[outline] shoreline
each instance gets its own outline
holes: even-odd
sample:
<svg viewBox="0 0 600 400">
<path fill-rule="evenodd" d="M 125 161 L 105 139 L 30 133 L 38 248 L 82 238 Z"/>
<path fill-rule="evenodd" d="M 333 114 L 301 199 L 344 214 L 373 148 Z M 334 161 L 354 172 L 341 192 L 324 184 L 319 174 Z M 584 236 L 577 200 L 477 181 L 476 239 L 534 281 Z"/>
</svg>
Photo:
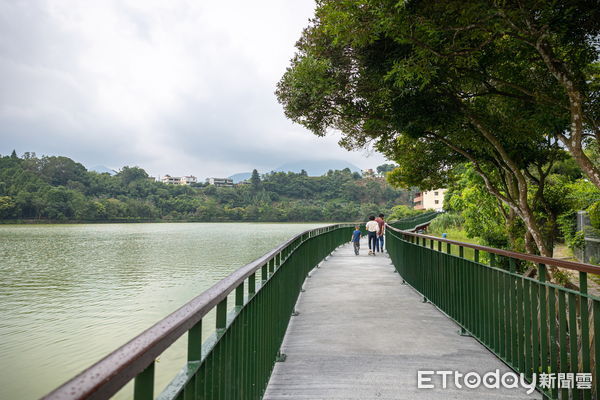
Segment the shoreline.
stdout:
<svg viewBox="0 0 600 400">
<path fill-rule="evenodd" d="M 324 224 L 349 223 L 358 223 L 354 221 L 348 222 L 338 222 L 318 220 L 304 221 L 260 221 L 256 220 L 250 221 L 246 221 L 242 220 L 238 221 L 224 221 L 190 220 L 163 220 L 159 219 L 143 220 L 104 220 L 100 221 L 96 220 L 40 220 L 35 219 L 33 220 L 0 220 L 0 225 L 50 225 L 54 224 L 59 225 L 97 224 L 135 224 L 158 223 L 254 223 L 252 224 L 261 223 L 270 224 L 274 223 L 297 224 L 323 223 Z"/>
</svg>

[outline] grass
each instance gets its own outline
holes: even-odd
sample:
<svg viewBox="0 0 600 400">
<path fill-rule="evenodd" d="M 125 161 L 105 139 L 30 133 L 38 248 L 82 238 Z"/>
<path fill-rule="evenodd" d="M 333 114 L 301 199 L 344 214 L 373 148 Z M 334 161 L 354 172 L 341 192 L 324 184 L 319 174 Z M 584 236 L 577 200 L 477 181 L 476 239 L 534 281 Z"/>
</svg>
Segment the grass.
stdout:
<svg viewBox="0 0 600 400">
<path fill-rule="evenodd" d="M 442 233 L 446 233 L 446 239 L 462 242 L 474 244 L 481 244 L 478 238 L 469 238 L 464 230 L 457 229 L 453 228 L 445 229 L 444 232 L 433 231 L 429 231 L 428 234 L 432 236 L 442 237 Z M 464 257 L 470 260 L 474 260 L 474 249 L 466 247 L 464 249 Z M 453 245 L 451 247 L 451 254 L 454 255 L 459 256 L 459 246 Z M 480 262 L 485 263 L 487 262 L 487 254 L 483 253 L 480 253 Z M 446 244 L 443 244 L 442 250 L 445 252 L 446 250 Z M 435 243 L 434 246 L 438 246 Z"/>
</svg>

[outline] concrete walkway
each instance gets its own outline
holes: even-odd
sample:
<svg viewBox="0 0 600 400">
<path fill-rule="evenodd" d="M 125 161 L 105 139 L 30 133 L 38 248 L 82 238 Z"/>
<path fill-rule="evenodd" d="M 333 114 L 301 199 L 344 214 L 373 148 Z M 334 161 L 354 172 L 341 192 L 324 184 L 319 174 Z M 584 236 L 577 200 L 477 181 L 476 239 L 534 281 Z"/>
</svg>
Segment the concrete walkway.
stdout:
<svg viewBox="0 0 600 400">
<path fill-rule="evenodd" d="M 292 318 L 282 347 L 288 359 L 276 365 L 264 397 L 266 399 L 541 399 L 541 395 L 534 391 L 529 397 L 523 389 L 490 389 L 481 385 L 478 389 L 457 388 L 451 376 L 448 381 L 448 388 L 443 389 L 441 376 L 433 375 L 434 389 L 417 389 L 417 370 L 449 370 L 464 373 L 475 371 L 481 374 L 499 369 L 500 375 L 511 370 L 473 338 L 460 336 L 457 325 L 429 303 L 422 303 L 422 298 L 395 273 L 387 254 L 367 255 L 366 242 L 362 242 L 360 256 L 355 256 L 351 245 L 342 246 L 318 268 L 313 271 L 297 304 L 298 316 Z"/>
</svg>

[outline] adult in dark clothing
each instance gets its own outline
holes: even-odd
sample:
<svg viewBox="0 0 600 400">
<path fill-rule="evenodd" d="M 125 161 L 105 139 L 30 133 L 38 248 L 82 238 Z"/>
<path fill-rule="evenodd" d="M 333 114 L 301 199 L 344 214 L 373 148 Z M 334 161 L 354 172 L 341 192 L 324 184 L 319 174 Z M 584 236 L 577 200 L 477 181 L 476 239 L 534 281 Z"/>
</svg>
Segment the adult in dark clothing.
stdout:
<svg viewBox="0 0 600 400">
<path fill-rule="evenodd" d="M 375 255 L 376 246 L 378 245 L 377 235 L 379 231 L 379 224 L 375 220 L 375 216 L 370 216 L 366 226 L 368 237 L 369 255 Z"/>
<path fill-rule="evenodd" d="M 384 241 L 385 227 L 384 214 L 379 214 L 378 218 L 375 219 L 379 226 L 379 232 L 377 238 L 377 248 L 379 252 L 383 252 L 384 248 Z"/>
</svg>

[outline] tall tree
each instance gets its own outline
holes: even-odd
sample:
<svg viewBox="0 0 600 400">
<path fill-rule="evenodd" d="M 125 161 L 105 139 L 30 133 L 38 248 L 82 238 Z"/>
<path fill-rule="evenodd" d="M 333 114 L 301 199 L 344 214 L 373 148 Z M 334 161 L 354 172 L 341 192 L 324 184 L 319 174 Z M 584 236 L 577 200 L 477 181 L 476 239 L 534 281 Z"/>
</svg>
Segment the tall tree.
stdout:
<svg viewBox="0 0 600 400">
<path fill-rule="evenodd" d="M 546 178 L 553 162 L 561 157 L 556 139 L 562 140 L 573 119 L 565 102 L 568 98 L 558 85 L 541 53 L 512 30 L 511 19 L 539 15 L 549 18 L 563 15 L 568 21 L 551 26 L 555 30 L 575 28 L 573 10 L 595 12 L 590 2 L 574 2 L 565 9 L 553 3 L 531 1 L 517 6 L 504 2 L 399 2 L 388 0 L 323 0 L 318 3 L 315 18 L 298 43 L 298 53 L 278 85 L 277 95 L 288 117 L 322 136 L 331 127 L 343 133 L 342 146 L 353 148 L 372 143 L 392 160 L 404 160 L 390 179 L 426 186 L 446 181 L 453 165 L 467 161 L 472 163 L 489 191 L 524 221 L 530 238 L 542 254 L 551 256 L 552 250 L 544 236 L 540 220 L 536 216 L 532 202 L 543 197 Z M 580 33 L 570 43 L 563 34 L 555 44 L 563 50 L 571 46 L 581 51 L 570 60 L 582 73 L 594 59 L 596 50 Z M 587 18 L 584 31 L 595 33 L 596 23 Z M 523 88 L 537 88 L 525 94 Z"/>
<path fill-rule="evenodd" d="M 256 191 L 260 189 L 261 185 L 261 179 L 259 174 L 257 170 L 255 169 L 253 169 L 252 174 L 250 180 L 251 186 L 254 191 Z"/>
<path fill-rule="evenodd" d="M 381 175 L 384 175 L 389 172 L 396 168 L 396 165 L 394 164 L 385 163 L 376 167 L 377 172 Z"/>
<path fill-rule="evenodd" d="M 299 46 L 319 25 L 324 28 L 315 41 L 324 44 L 331 38 L 336 45 L 345 44 L 350 52 L 336 55 L 358 56 L 361 48 L 369 47 L 372 52 L 378 52 L 386 73 L 383 79 L 414 87 L 429 85 L 435 81 L 455 86 L 448 89 L 460 99 L 469 101 L 479 97 L 508 97 L 520 102 L 515 112 L 531 105 L 542 107 L 548 117 L 547 132 L 560 140 L 592 182 L 600 188 L 600 170 L 583 150 L 587 140 L 598 141 L 600 133 L 600 67 L 598 63 L 600 23 L 600 8 L 597 0 L 571 0 L 556 2 L 541 0 L 514 1 L 478 0 L 465 2 L 456 0 L 443 2 L 376 0 L 319 1 L 313 26 L 309 27 Z M 312 101 L 320 92 L 313 92 L 304 98 L 305 104 Z M 338 79 L 337 74 L 330 74 L 331 79 Z M 318 68 L 328 68 L 322 62 Z"/>
<path fill-rule="evenodd" d="M 136 166 L 132 167 L 128 166 L 124 166 L 117 175 L 122 181 L 124 185 L 128 185 L 133 182 L 141 180 L 146 180 L 150 177 L 145 170 Z"/>
</svg>

